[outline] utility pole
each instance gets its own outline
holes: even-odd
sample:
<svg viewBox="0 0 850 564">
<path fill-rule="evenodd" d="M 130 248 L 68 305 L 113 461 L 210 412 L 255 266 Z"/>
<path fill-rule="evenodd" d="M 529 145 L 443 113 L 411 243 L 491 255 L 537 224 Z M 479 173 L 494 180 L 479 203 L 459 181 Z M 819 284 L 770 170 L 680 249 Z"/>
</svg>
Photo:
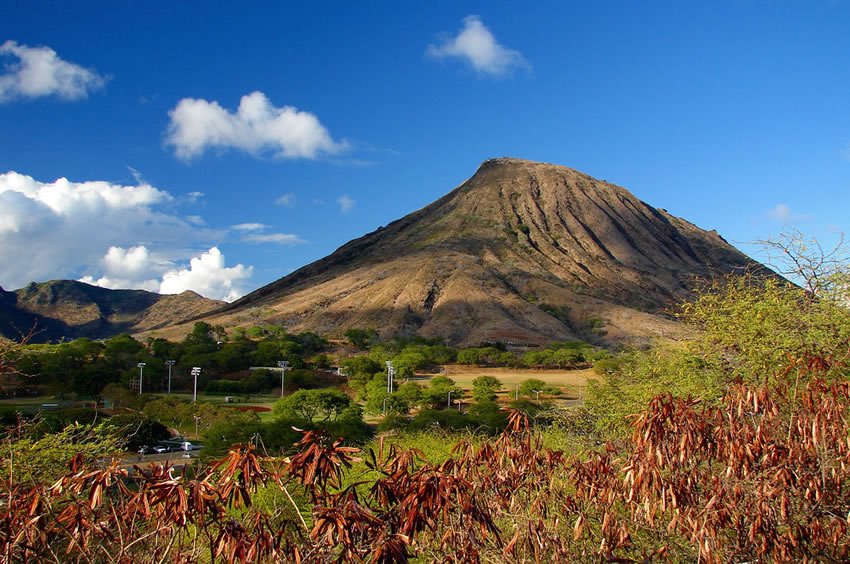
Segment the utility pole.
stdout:
<svg viewBox="0 0 850 564">
<path fill-rule="evenodd" d="M 278 366 L 281 371 L 281 399 L 284 395 L 285 373 L 289 366 L 289 361 L 278 361 Z"/>
<path fill-rule="evenodd" d="M 193 402 L 196 402 L 197 396 L 197 381 L 202 369 L 199 367 L 192 367 L 191 373 L 194 378 L 193 398 Z"/>
<path fill-rule="evenodd" d="M 176 361 L 174 360 L 168 360 L 167 359 L 166 364 L 168 368 L 168 383 L 167 394 L 171 394 L 172 372 L 172 367 L 175 365 Z"/>
<path fill-rule="evenodd" d="M 394 367 L 392 361 L 386 361 L 387 371 L 387 393 L 392 395 L 393 391 L 393 387 Z"/>
<path fill-rule="evenodd" d="M 146 367 L 146 363 L 142 362 L 139 362 L 137 366 L 138 366 L 140 375 L 139 378 L 139 395 L 142 395 L 143 391 L 143 370 L 145 365 Z"/>
</svg>

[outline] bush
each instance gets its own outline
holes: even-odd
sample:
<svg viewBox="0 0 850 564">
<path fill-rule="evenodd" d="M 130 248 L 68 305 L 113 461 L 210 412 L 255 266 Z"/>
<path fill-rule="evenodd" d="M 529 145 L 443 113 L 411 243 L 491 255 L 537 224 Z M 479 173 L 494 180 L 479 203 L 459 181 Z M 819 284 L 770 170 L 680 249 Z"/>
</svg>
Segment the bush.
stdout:
<svg viewBox="0 0 850 564">
<path fill-rule="evenodd" d="M 436 428 L 444 430 L 460 430 L 474 428 L 473 422 L 463 413 L 455 410 L 444 409 L 440 410 L 427 409 L 421 411 L 413 417 L 408 426 L 411 431 L 415 431 L 432 430 Z"/>
<path fill-rule="evenodd" d="M 133 413 L 115 415 L 100 425 L 100 426 L 112 436 L 118 439 L 123 448 L 134 452 L 143 446 L 151 446 L 162 440 L 169 438 L 170 434 L 167 428 L 159 422 L 142 414 Z"/>
</svg>

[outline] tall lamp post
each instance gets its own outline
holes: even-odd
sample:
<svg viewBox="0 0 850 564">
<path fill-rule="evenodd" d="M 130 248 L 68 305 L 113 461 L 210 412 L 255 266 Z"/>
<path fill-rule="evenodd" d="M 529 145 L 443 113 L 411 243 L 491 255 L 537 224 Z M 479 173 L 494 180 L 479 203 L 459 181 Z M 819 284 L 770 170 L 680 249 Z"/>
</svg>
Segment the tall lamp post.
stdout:
<svg viewBox="0 0 850 564">
<path fill-rule="evenodd" d="M 197 440 L 198 434 L 198 426 L 200 419 L 201 421 L 201 416 L 195 415 L 193 417 L 195 424 L 195 436 Z"/>
<path fill-rule="evenodd" d="M 451 405 L 451 398 L 453 391 L 454 390 L 450 390 L 448 393 L 447 408 L 450 409 Z"/>
<path fill-rule="evenodd" d="M 146 367 L 146 363 L 142 362 L 139 362 L 137 366 L 138 366 L 140 375 L 139 378 L 139 395 L 142 395 L 143 391 L 143 370 L 145 365 Z"/>
<path fill-rule="evenodd" d="M 192 367 L 191 373 L 194 378 L 193 398 L 193 402 L 196 402 L 197 396 L 197 381 L 202 369 L 199 367 Z"/>
<path fill-rule="evenodd" d="M 387 393 L 392 395 L 393 391 L 393 387 L 394 367 L 392 361 L 386 361 L 387 371 Z"/>
<path fill-rule="evenodd" d="M 168 368 L 168 381 L 167 394 L 171 394 L 172 372 L 172 367 L 175 365 L 176 361 L 174 360 L 168 360 L 167 359 L 166 364 Z"/>
<path fill-rule="evenodd" d="M 536 395 L 536 401 L 539 405 L 539 396 L 541 392 L 541 390 L 533 390 L 533 391 Z"/>
<path fill-rule="evenodd" d="M 285 373 L 289 366 L 289 361 L 278 361 L 278 366 L 281 371 L 281 398 L 283 397 L 284 393 L 285 377 Z"/>
</svg>

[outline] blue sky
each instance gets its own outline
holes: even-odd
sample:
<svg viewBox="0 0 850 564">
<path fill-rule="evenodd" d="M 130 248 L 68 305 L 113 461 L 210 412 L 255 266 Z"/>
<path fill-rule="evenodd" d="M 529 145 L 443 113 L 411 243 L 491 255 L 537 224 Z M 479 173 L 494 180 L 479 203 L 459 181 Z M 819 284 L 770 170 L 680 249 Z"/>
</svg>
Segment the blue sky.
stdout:
<svg viewBox="0 0 850 564">
<path fill-rule="evenodd" d="M 722 235 L 752 255 L 758 250 L 747 242 L 774 236 L 790 225 L 828 242 L 846 227 L 850 195 L 850 2 L 740 1 L 721 2 L 552 2 L 520 6 L 513 2 L 322 2 L 0 2 L 0 286 L 13 290 L 34 279 L 77 278 L 112 287 L 140 287 L 169 293 L 191 288 L 211 297 L 232 299 L 327 254 L 348 241 L 430 203 L 470 177 L 484 158 L 512 156 L 566 165 L 626 187 L 642 199 Z"/>
</svg>

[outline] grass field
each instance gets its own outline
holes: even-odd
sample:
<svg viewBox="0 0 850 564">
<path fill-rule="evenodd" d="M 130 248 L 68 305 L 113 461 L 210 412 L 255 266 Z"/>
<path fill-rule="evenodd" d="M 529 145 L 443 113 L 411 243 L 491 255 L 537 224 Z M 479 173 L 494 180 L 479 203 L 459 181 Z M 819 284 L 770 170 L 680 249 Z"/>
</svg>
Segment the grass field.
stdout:
<svg viewBox="0 0 850 564">
<path fill-rule="evenodd" d="M 445 365 L 443 374 L 454 380 L 459 387 L 471 390 L 473 379 L 483 375 L 493 376 L 502 382 L 505 391 L 510 391 L 525 380 L 533 378 L 541 380 L 548 384 L 577 391 L 581 395 L 589 380 L 597 379 L 598 375 L 591 369 L 569 370 L 546 370 L 524 369 L 501 367 L 490 368 L 455 364 Z M 420 380 L 425 384 L 430 377 Z"/>
</svg>

